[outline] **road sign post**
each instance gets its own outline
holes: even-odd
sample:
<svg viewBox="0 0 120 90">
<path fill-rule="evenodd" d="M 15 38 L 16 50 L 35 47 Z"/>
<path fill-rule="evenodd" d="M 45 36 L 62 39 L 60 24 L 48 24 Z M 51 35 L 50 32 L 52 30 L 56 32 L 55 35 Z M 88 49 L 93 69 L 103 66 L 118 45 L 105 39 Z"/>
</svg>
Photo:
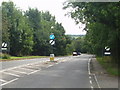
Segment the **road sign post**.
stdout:
<svg viewBox="0 0 120 90">
<path fill-rule="evenodd" d="M 53 45 L 55 44 L 55 37 L 53 33 L 50 33 L 52 34 L 48 37 L 50 37 L 50 41 L 49 42 L 51 46 L 52 52 L 52 54 L 50 54 L 50 61 L 54 61 L 54 54 L 53 49 L 54 49 Z"/>
</svg>

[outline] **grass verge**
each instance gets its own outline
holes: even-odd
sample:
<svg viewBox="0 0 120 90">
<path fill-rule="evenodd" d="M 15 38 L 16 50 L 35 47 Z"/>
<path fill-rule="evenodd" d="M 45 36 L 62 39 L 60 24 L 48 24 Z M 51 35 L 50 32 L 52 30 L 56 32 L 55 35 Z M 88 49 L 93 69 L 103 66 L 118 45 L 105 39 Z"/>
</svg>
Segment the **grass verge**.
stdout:
<svg viewBox="0 0 120 90">
<path fill-rule="evenodd" d="M 108 73 L 109 74 L 115 76 L 120 76 L 120 73 L 118 71 L 118 65 L 111 62 L 111 58 L 108 56 L 106 57 L 97 57 L 97 60 Z"/>
<path fill-rule="evenodd" d="M 22 57 L 10 56 L 10 59 L 0 59 L 0 61 L 5 61 L 18 60 L 27 59 L 40 58 L 44 58 L 48 56 L 24 56 Z"/>
</svg>

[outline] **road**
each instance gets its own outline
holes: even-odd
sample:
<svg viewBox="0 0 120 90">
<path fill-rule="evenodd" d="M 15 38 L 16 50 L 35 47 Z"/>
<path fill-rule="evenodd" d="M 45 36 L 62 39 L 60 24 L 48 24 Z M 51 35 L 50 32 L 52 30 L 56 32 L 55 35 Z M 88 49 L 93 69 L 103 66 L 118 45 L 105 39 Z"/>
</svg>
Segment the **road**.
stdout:
<svg viewBox="0 0 120 90">
<path fill-rule="evenodd" d="M 45 61 L 49 60 L 49 57 L 45 58 L 41 58 L 31 59 L 19 60 L 15 61 L 14 59 L 14 61 L 10 61 L 0 62 L 0 65 L 3 65 L 1 67 L 3 68 L 0 68 L 0 70 L 9 68 L 16 67 L 18 66 L 27 64 L 37 62 Z M 67 58 L 65 57 L 57 57 L 56 59 L 58 60 L 63 58 Z"/>
<path fill-rule="evenodd" d="M 4 88 L 91 88 L 95 87 L 96 89 L 97 85 L 93 82 L 95 82 L 92 78 L 92 76 L 90 80 L 89 69 L 89 65 L 88 63 L 90 58 L 91 60 L 92 55 L 88 55 L 82 54 L 84 55 L 76 56 L 68 56 L 60 58 L 60 57 L 55 59 L 59 60 L 56 62 L 40 62 L 32 64 L 28 64 L 24 66 L 18 67 L 15 66 L 15 68 L 7 69 L 6 70 L 1 72 L 3 76 L 0 80 L 2 81 L 2 85 L 0 85 Z M 46 60 L 48 59 L 47 57 Z M 15 62 L 17 62 L 16 60 Z M 4 74 L 6 75 L 3 75 Z M 95 85 L 92 85 L 93 84 Z"/>
</svg>

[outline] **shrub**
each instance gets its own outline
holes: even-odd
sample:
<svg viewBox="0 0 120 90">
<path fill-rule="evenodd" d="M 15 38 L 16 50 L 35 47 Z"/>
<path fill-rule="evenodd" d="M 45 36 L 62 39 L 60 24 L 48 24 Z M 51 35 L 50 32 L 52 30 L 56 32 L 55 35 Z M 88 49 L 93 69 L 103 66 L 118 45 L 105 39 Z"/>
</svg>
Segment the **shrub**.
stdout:
<svg viewBox="0 0 120 90">
<path fill-rule="evenodd" d="M 5 59 L 10 59 L 10 55 L 6 54 L 0 54 L 1 57 L 0 58 Z"/>
</svg>

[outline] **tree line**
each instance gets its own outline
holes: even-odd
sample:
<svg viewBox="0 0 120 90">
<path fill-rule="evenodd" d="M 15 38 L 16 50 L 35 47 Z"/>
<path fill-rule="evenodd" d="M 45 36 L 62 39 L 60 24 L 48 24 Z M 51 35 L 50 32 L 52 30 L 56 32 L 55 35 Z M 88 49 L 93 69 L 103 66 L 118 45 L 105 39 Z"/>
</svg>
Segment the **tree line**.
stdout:
<svg viewBox="0 0 120 90">
<path fill-rule="evenodd" d="M 107 46 L 109 46 L 111 50 L 111 54 L 112 60 L 113 62 L 118 63 L 118 62 L 120 58 L 120 35 L 120 2 L 65 2 L 63 8 L 66 9 L 71 8 L 71 11 L 66 14 L 75 20 L 76 24 L 79 24 L 79 22 L 83 22 L 81 23 L 86 24 L 86 28 L 85 29 L 87 32 L 86 37 L 85 35 L 84 47 L 87 51 L 88 52 L 94 54 L 98 56 L 103 56 L 104 54 L 104 48 Z"/>
<path fill-rule="evenodd" d="M 68 44 L 72 43 L 71 42 L 71 40 L 69 36 L 65 35 L 65 31 L 64 28 L 61 23 L 59 23 L 55 20 L 55 16 L 52 16 L 49 11 L 44 11 L 46 12 L 40 11 L 36 8 L 29 8 L 29 10 L 25 11 L 20 10 L 22 9 L 17 8 L 15 4 L 13 2 L 9 1 L 10 2 L 2 2 L 2 5 L 0 6 L 2 9 L 2 42 L 7 42 L 9 47 L 9 54 L 15 56 L 35 55 L 50 55 L 48 54 L 52 53 L 52 48 L 56 56 L 61 55 L 66 55 L 72 53 L 68 51 Z M 49 35 L 52 33 L 54 33 L 55 37 L 55 45 L 52 47 L 49 43 Z"/>
</svg>

